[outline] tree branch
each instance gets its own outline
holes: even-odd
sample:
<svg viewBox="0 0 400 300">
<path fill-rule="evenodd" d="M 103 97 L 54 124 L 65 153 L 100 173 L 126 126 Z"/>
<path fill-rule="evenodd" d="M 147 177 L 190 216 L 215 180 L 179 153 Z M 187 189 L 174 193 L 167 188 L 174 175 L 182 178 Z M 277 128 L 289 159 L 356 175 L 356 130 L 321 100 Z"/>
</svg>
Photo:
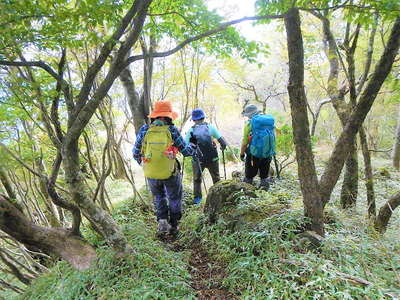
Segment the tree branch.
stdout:
<svg viewBox="0 0 400 300">
<path fill-rule="evenodd" d="M 190 43 L 201 39 L 215 34 L 224 30 L 233 25 L 246 21 L 253 21 L 269 19 L 279 19 L 284 18 L 284 15 L 268 15 L 264 16 L 257 16 L 245 17 L 220 24 L 220 26 L 187 39 L 179 44 L 174 48 L 164 52 L 156 52 L 152 53 L 133 56 L 129 57 L 125 63 L 124 68 L 135 61 L 143 59 L 146 57 L 165 57 L 171 55 L 175 53 Z"/>
<path fill-rule="evenodd" d="M 61 79 L 59 77 L 59 76 L 56 71 L 53 70 L 53 68 L 44 62 L 42 61 L 14 61 L 0 60 L 0 65 L 11 66 L 17 66 L 34 67 L 38 67 L 44 70 L 54 78 L 57 80 Z"/>
</svg>

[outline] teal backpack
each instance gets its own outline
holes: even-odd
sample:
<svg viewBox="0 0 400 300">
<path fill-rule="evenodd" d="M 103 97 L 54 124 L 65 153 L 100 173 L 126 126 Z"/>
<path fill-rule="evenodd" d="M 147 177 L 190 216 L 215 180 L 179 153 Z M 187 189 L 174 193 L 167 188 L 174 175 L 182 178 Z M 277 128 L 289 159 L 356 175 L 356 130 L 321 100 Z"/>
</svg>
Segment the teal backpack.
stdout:
<svg viewBox="0 0 400 300">
<path fill-rule="evenodd" d="M 274 134 L 275 124 L 274 126 L 275 121 L 273 116 L 269 114 L 260 114 L 255 116 L 250 120 L 251 128 L 251 133 L 252 133 L 250 145 L 250 152 L 254 157 L 261 158 L 266 158 L 271 157 L 275 155 L 275 132 Z"/>
</svg>

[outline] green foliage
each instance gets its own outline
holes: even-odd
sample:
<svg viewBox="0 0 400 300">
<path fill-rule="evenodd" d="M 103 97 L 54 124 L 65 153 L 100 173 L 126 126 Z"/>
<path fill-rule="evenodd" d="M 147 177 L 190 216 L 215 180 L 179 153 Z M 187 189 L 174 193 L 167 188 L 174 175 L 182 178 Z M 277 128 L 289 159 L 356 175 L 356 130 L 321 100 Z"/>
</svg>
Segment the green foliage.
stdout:
<svg viewBox="0 0 400 300">
<path fill-rule="evenodd" d="M 149 36 L 151 35 L 158 40 L 168 37 L 180 42 L 200 34 L 216 28 L 225 20 L 214 11 L 209 11 L 203 0 L 182 0 L 176 1 L 160 0 L 152 3 L 151 10 L 151 21 L 147 23 L 144 29 L 145 34 Z M 248 42 L 233 26 L 228 28 L 214 35 L 210 38 L 203 40 L 192 42 L 191 46 L 203 53 L 207 52 L 223 58 L 231 57 L 236 50 L 242 58 L 255 62 L 255 58 L 262 46 L 255 42 Z"/>
<path fill-rule="evenodd" d="M 120 20 L 122 11 L 126 6 L 123 1 L 113 0 L 100 1 L 88 0 L 75 1 L 61 0 L 55 0 L 49 1 L 45 0 L 31 1 L 23 0 L 25 1 L 3 1 L 0 5 L 1 16 L 0 37 L 0 48 L 14 47 L 17 40 L 21 46 L 35 45 L 40 49 L 59 49 L 62 47 L 71 47 L 73 48 L 81 46 L 86 42 L 99 42 L 101 39 L 93 29 L 97 27 L 105 28 L 113 25 Z"/>
<path fill-rule="evenodd" d="M 225 158 L 226 162 L 230 161 L 233 162 L 237 162 L 238 159 L 240 155 L 240 149 L 237 147 L 227 147 L 224 152 L 225 152 Z M 222 156 L 221 154 L 220 160 L 222 161 Z"/>
<path fill-rule="evenodd" d="M 294 149 L 293 136 L 293 131 L 292 127 L 286 124 L 279 128 L 280 132 L 281 133 L 277 134 L 276 141 L 276 148 L 279 155 L 289 156 L 293 153 Z"/>
<path fill-rule="evenodd" d="M 396 282 L 397 267 L 400 261 L 398 240 L 383 240 L 367 233 L 360 220 L 349 223 L 343 223 L 337 220 L 327 225 L 327 236 L 320 251 L 312 252 L 305 250 L 298 244 L 296 236 L 304 222 L 302 209 L 292 209 L 263 219 L 256 227 L 243 227 L 238 231 L 230 231 L 223 222 L 210 227 L 204 224 L 194 228 L 192 218 L 182 226 L 192 230 L 186 230 L 184 238 L 188 241 L 192 239 L 201 240 L 214 258 L 227 266 L 227 275 L 223 282 L 224 286 L 243 299 L 364 299 L 383 299 L 386 292 L 399 292 Z M 298 196 L 299 187 L 289 176 L 283 183 L 273 186 L 272 190 L 256 200 L 253 205 L 268 207 L 275 201 L 280 198 L 297 206 L 301 200 Z M 365 278 L 372 282 L 372 286 L 364 287 L 345 279 L 344 274 Z M 243 209 L 252 204 L 244 199 L 240 205 Z M 340 215 L 340 220 L 346 220 L 346 216 Z"/>
<path fill-rule="evenodd" d="M 86 237 L 94 244 L 98 246 L 97 253 L 99 257 L 97 264 L 87 271 L 81 272 L 74 270 L 65 262 L 58 263 L 51 271 L 34 282 L 23 296 L 17 299 L 33 299 L 38 300 L 57 299 L 68 300 L 83 299 L 87 300 L 94 299 L 184 299 L 196 299 L 189 284 L 190 277 L 187 268 L 185 253 L 177 253 L 167 250 L 163 244 L 154 238 L 155 228 L 145 223 L 149 216 L 141 214 L 132 203 L 125 202 L 119 208 L 114 211 L 114 217 L 123 228 L 125 235 L 136 251 L 132 261 L 124 262 L 114 256 L 113 252 L 109 247 L 103 246 L 103 242 L 90 233 L 86 233 Z M 151 216 L 151 223 L 155 224 L 154 218 Z"/>
</svg>

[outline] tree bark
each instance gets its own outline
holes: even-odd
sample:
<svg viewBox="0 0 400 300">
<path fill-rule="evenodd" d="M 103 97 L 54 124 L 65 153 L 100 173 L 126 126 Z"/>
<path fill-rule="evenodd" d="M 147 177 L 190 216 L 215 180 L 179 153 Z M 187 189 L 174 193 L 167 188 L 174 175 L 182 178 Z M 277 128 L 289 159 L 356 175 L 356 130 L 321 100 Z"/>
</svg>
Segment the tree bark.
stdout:
<svg viewBox="0 0 400 300">
<path fill-rule="evenodd" d="M 325 48 L 325 52 L 330 65 L 330 71 L 328 79 L 328 92 L 329 96 L 343 127 L 344 128 L 352 108 L 353 107 L 345 102 L 345 89 L 338 89 L 339 62 L 337 45 L 330 27 L 330 22 L 327 17 L 317 13 L 314 14 L 322 21 Z M 340 199 L 341 205 L 344 209 L 355 206 L 358 193 L 358 159 L 356 141 L 351 145 L 348 154 L 343 182 L 342 186 Z M 354 107 L 356 97 L 354 83 L 354 73 L 355 69 L 354 60 L 350 52 L 348 56 L 347 56 L 349 64 L 349 74 L 351 74 L 349 80 L 352 103 Z M 346 34 L 346 40 L 348 44 L 348 38 Z"/>
<path fill-rule="evenodd" d="M 374 185 L 372 169 L 371 157 L 368 146 L 368 142 L 364 127 L 361 127 L 359 131 L 360 141 L 361 143 L 364 162 L 365 177 L 365 182 L 367 193 L 368 216 L 370 219 L 374 220 L 376 216 L 376 206 L 374 189 Z"/>
<path fill-rule="evenodd" d="M 400 206 L 400 192 L 399 192 L 395 194 L 394 194 L 389 200 L 380 210 L 375 222 L 375 228 L 378 232 L 383 233 L 386 231 L 389 221 L 392 215 L 392 214 L 397 207 Z"/>
<path fill-rule="evenodd" d="M 341 206 L 344 210 L 345 209 L 356 206 L 358 191 L 358 167 L 357 146 L 355 141 L 350 147 L 348 156 L 345 165 L 346 166 L 343 181 L 340 198 Z"/>
<path fill-rule="evenodd" d="M 16 201 L 17 197 L 17 196 L 14 190 L 11 182 L 8 175 L 7 176 L 7 172 L 3 166 L 0 166 L 0 181 L 4 187 L 6 191 L 9 198 L 13 200 L 11 201 Z"/>
<path fill-rule="evenodd" d="M 59 257 L 69 262 L 75 268 L 81 270 L 87 269 L 93 264 L 96 257 L 96 253 L 92 247 L 85 241 L 79 237 L 72 235 L 70 231 L 60 228 L 50 228 L 39 226 L 30 221 L 4 196 L 0 194 L 0 229 L 20 242 L 30 249 L 37 249 L 49 255 Z"/>
<path fill-rule="evenodd" d="M 398 171 L 400 168 L 400 111 L 399 109 L 399 114 L 397 127 L 394 144 L 393 148 L 393 152 L 392 156 L 393 160 L 393 165 Z"/>
<path fill-rule="evenodd" d="M 69 186 L 69 190 L 72 198 L 79 208 L 90 221 L 95 224 L 97 229 L 100 230 L 100 234 L 121 254 L 128 254 L 133 252 L 132 248 L 128 243 L 122 232 L 117 224 L 109 214 L 93 202 L 88 195 L 79 164 L 79 154 L 78 141 L 63 148 L 63 161 L 65 172 L 65 179 Z"/>
<path fill-rule="evenodd" d="M 288 88 L 291 111 L 293 130 L 298 166 L 298 174 L 300 182 L 303 199 L 305 214 L 311 221 L 310 229 L 324 237 L 323 208 L 314 161 L 314 157 L 312 151 L 308 117 L 307 110 L 307 101 L 304 86 L 304 53 L 302 35 L 300 25 L 299 9 L 295 8 L 291 8 L 287 13 L 285 17 L 285 24 L 287 35 L 287 43 L 289 62 L 289 79 Z"/>
<path fill-rule="evenodd" d="M 130 70 L 128 65 L 120 74 L 119 78 L 124 88 L 125 93 L 132 116 L 134 124 L 135 133 L 138 133 L 140 129 L 145 123 L 145 118 L 143 106 L 143 102 L 140 95 L 136 90 L 134 81 Z"/>
<path fill-rule="evenodd" d="M 337 181 L 344 163 L 347 157 L 349 147 L 354 141 L 356 135 L 372 106 L 380 89 L 391 70 L 396 56 L 400 46 L 400 18 L 397 18 L 394 24 L 388 41 L 385 50 L 376 66 L 374 71 L 365 89 L 361 95 L 357 104 L 349 117 L 344 129 L 336 143 L 333 151 L 323 175 L 320 180 L 320 188 L 324 203 L 328 203 L 332 191 Z"/>
</svg>

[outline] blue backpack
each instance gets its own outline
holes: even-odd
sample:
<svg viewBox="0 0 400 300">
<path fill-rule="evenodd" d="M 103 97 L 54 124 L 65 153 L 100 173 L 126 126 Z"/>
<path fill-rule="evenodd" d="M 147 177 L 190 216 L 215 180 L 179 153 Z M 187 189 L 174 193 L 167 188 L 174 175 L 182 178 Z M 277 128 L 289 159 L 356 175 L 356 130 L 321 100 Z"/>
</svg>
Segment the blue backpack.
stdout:
<svg viewBox="0 0 400 300">
<path fill-rule="evenodd" d="M 251 131 L 252 135 L 250 145 L 250 152 L 254 157 L 263 158 L 267 158 L 275 155 L 275 140 L 274 125 L 275 121 L 273 116 L 268 114 L 260 114 L 255 116 L 250 120 L 251 127 Z"/>
</svg>

